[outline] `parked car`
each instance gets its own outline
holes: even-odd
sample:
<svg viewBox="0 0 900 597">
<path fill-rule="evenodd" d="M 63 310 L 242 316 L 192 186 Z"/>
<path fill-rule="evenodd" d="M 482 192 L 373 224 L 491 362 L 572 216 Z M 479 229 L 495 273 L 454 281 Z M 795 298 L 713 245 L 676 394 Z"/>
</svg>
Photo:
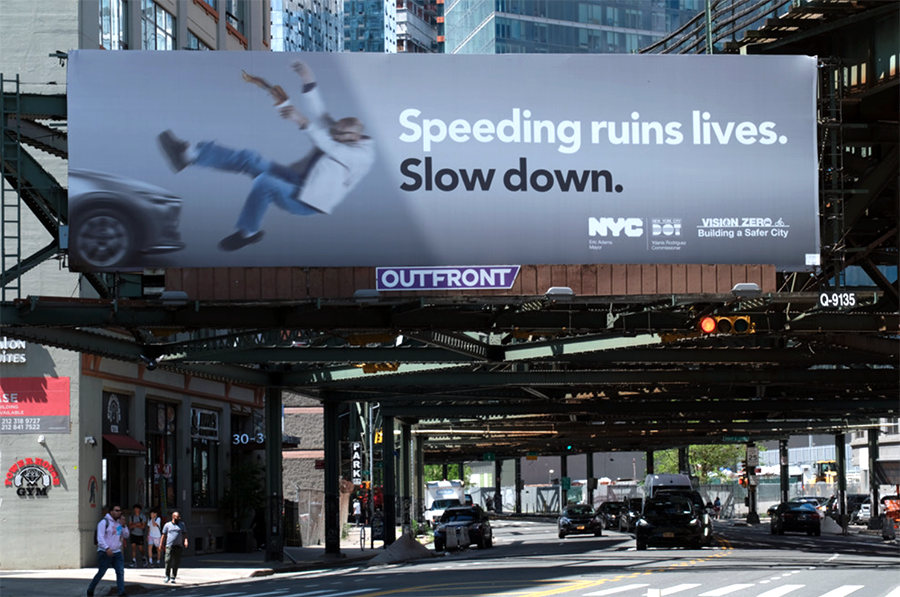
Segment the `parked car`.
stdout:
<svg viewBox="0 0 900 597">
<path fill-rule="evenodd" d="M 625 498 L 622 503 L 622 508 L 619 515 L 619 532 L 634 532 L 636 521 L 640 518 L 642 507 L 642 498 Z"/>
<path fill-rule="evenodd" d="M 699 492 L 695 490 L 688 491 L 677 489 L 662 488 L 658 490 L 657 495 L 671 495 L 683 497 L 690 499 L 699 518 L 701 526 L 702 542 L 703 546 L 709 546 L 712 542 L 712 529 L 713 527 L 712 516 L 705 504 Z"/>
<path fill-rule="evenodd" d="M 859 524 L 867 524 L 871 516 L 871 499 L 869 495 L 864 500 L 860 505 L 856 518 L 856 522 Z M 879 510 L 879 515 L 885 514 L 887 510 L 886 503 L 900 501 L 900 497 L 896 495 L 887 495 L 880 498 L 881 506 Z"/>
<path fill-rule="evenodd" d="M 830 497 L 818 496 L 799 496 L 789 501 L 797 501 L 813 503 L 820 516 L 824 518 L 830 501 Z"/>
<path fill-rule="evenodd" d="M 601 503 L 597 511 L 597 513 L 602 523 L 604 529 L 618 528 L 619 524 L 619 517 L 623 507 L 623 503 L 621 502 L 609 501 Z"/>
<path fill-rule="evenodd" d="M 799 500 L 793 500 L 786 502 L 782 502 L 772 510 L 770 521 L 770 533 L 782 535 L 787 531 L 796 532 L 805 532 L 809 535 L 821 536 L 821 521 L 823 517 L 818 510 L 814 502 Z"/>
<path fill-rule="evenodd" d="M 858 517 L 861 504 L 868 498 L 868 494 L 847 494 L 846 499 L 846 507 L 850 522 L 854 524 L 858 524 Z"/>
<path fill-rule="evenodd" d="M 443 552 L 447 546 L 447 534 L 452 531 L 452 527 L 466 527 L 468 534 L 468 544 L 458 546 L 463 547 L 474 544 L 483 549 L 492 547 L 493 543 L 492 529 L 488 515 L 479 505 L 470 506 L 454 507 L 445 509 L 434 532 L 434 550 Z"/>
<path fill-rule="evenodd" d="M 658 493 L 656 497 L 645 499 L 642 513 L 635 526 L 636 546 L 638 550 L 644 550 L 651 546 L 681 546 L 701 549 L 703 540 L 701 521 L 701 512 L 697 511 L 692 501 L 687 497 Z"/>
<path fill-rule="evenodd" d="M 178 230 L 182 204 L 182 200 L 165 189 L 146 183 L 103 172 L 75 169 L 69 171 L 69 253 L 71 267 L 77 271 L 106 270 L 126 266 L 145 265 L 142 255 L 179 251 L 185 247 Z"/>
<path fill-rule="evenodd" d="M 602 528 L 603 524 L 601 519 L 593 510 L 589 505 L 583 504 L 567 506 L 558 518 L 558 535 L 561 540 L 569 535 L 580 534 L 592 534 L 598 537 L 602 535 Z"/>
</svg>

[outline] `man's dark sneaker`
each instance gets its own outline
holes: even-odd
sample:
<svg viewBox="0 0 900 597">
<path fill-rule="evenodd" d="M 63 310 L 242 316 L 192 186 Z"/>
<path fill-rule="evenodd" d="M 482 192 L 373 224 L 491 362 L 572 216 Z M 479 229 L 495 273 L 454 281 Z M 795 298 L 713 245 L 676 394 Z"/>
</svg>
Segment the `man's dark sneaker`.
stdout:
<svg viewBox="0 0 900 597">
<path fill-rule="evenodd" d="M 94 595 L 93 591 L 88 590 L 86 593 L 86 596 L 89 597 L 94 597 Z"/>
<path fill-rule="evenodd" d="M 176 172 L 180 172 L 190 163 L 185 156 L 185 152 L 189 146 L 187 142 L 177 138 L 170 129 L 159 134 L 158 141 L 162 150 L 170 165 Z"/>
<path fill-rule="evenodd" d="M 219 249 L 223 251 L 235 251 L 249 245 L 260 241 L 264 235 L 264 231 L 261 230 L 249 236 L 244 236 L 240 230 L 222 239 L 218 245 Z"/>
</svg>

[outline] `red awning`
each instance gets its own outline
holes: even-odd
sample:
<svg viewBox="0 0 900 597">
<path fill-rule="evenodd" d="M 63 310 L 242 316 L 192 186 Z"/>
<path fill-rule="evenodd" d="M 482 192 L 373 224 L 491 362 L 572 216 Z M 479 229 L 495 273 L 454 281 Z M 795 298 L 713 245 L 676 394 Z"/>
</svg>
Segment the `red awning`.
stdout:
<svg viewBox="0 0 900 597">
<path fill-rule="evenodd" d="M 120 434 L 104 434 L 103 437 L 104 442 L 108 442 L 114 449 L 117 455 L 126 456 L 133 456 L 138 457 L 146 455 L 147 450 L 140 442 L 129 436 Z"/>
</svg>

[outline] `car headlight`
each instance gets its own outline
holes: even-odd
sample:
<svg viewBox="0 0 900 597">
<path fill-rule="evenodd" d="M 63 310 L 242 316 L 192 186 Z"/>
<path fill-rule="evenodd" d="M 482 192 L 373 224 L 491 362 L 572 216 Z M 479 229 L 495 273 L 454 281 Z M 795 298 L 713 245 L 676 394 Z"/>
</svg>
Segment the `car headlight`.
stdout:
<svg viewBox="0 0 900 597">
<path fill-rule="evenodd" d="M 571 522 L 568 518 L 564 517 L 561 517 L 559 520 L 560 524 L 568 524 Z"/>
<path fill-rule="evenodd" d="M 700 522 L 699 519 L 695 518 L 692 518 L 688 523 L 689 526 L 699 526 Z"/>
<path fill-rule="evenodd" d="M 636 524 L 638 526 L 646 527 L 650 527 L 652 526 L 649 522 L 644 519 L 639 519 Z"/>
</svg>

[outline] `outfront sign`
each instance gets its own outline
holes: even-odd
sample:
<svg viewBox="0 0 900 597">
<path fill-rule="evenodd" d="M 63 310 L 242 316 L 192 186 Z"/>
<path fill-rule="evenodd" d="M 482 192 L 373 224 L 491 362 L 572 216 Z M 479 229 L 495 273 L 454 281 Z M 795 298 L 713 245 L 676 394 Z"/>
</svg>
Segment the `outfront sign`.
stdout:
<svg viewBox="0 0 900 597">
<path fill-rule="evenodd" d="M 815 110 L 816 58 L 803 56 L 535 55 L 458 56 L 224 52 L 127 52 L 73 51 L 68 60 L 70 262 L 75 270 L 116 270 L 163 266 L 333 266 L 434 267 L 460 264 L 721 263 L 773 264 L 780 270 L 805 270 L 818 254 L 816 127 Z M 439 278 L 416 274 L 422 288 L 445 288 Z"/>
<path fill-rule="evenodd" d="M 8 434 L 55 433 L 70 433 L 70 379 L 66 377 L 61 378 L 39 377 L 0 377 L 0 433 Z"/>
</svg>

